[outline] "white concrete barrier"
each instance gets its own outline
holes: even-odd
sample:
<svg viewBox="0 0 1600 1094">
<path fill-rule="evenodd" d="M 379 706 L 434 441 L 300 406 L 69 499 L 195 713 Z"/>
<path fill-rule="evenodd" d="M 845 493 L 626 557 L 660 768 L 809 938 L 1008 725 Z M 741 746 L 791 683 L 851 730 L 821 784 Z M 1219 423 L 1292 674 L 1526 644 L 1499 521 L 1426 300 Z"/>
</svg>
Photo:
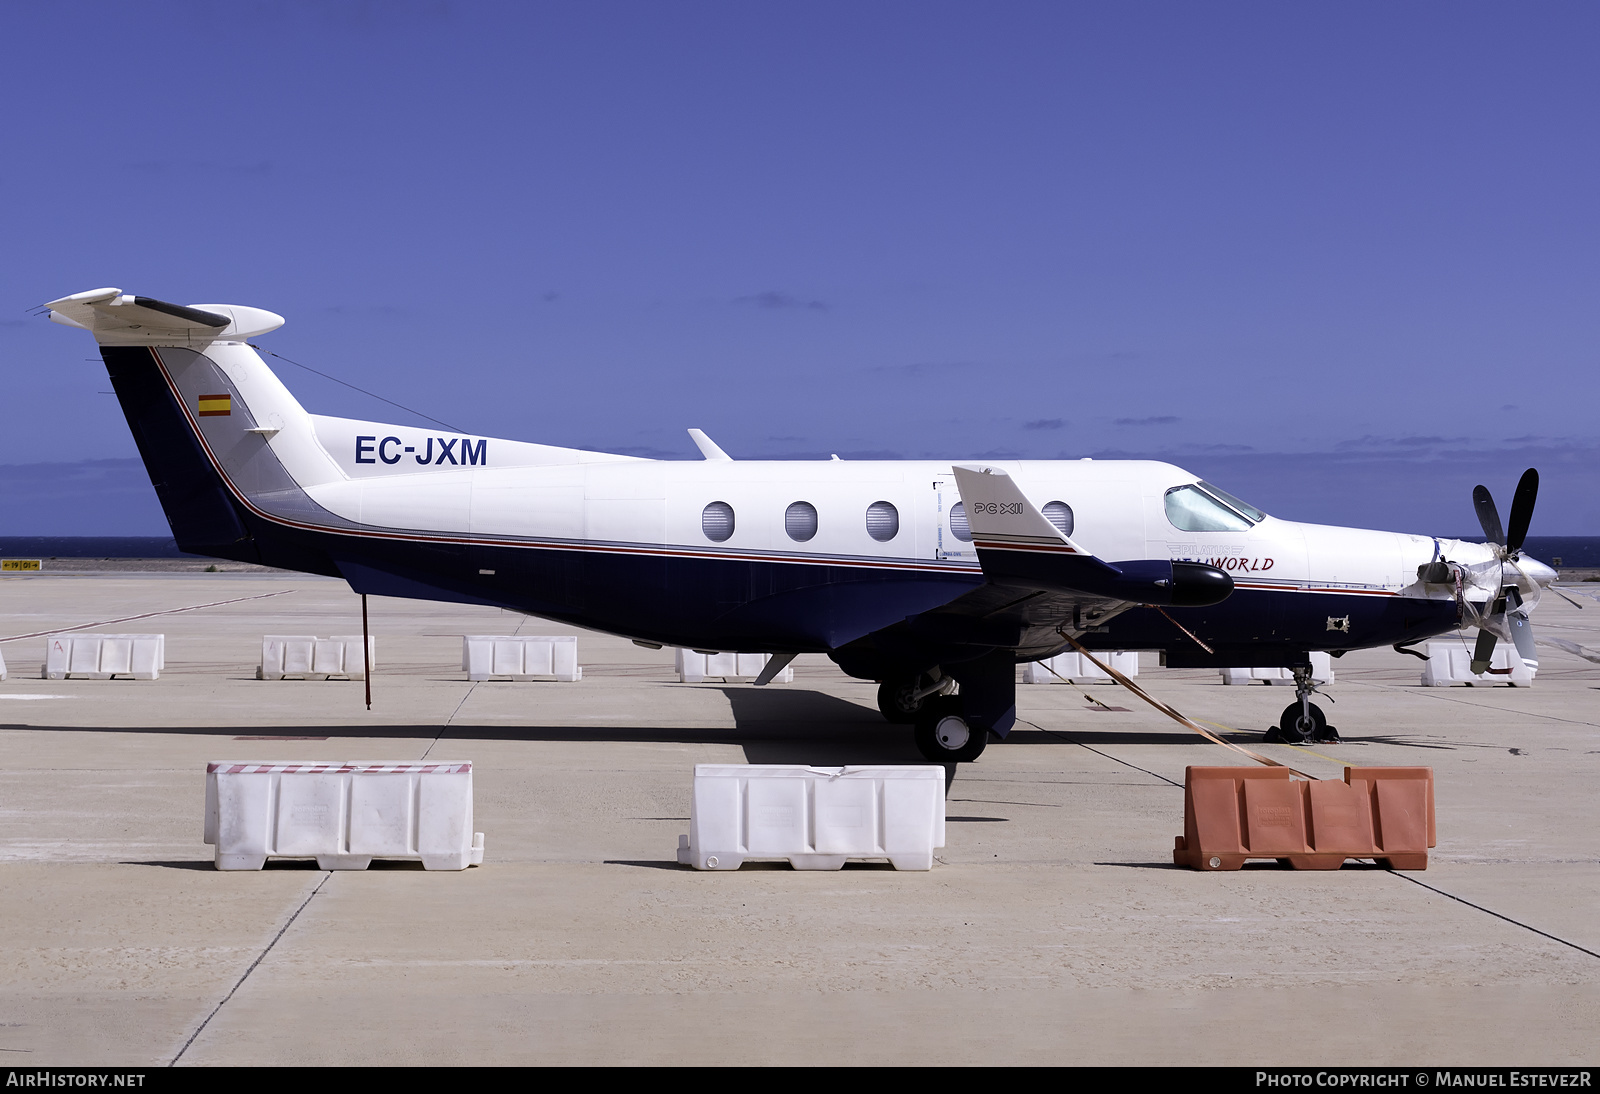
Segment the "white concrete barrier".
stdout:
<svg viewBox="0 0 1600 1094">
<path fill-rule="evenodd" d="M 42 677 L 48 679 L 80 678 L 109 679 L 116 677 L 149 680 L 157 679 L 164 666 L 164 634 L 96 634 L 74 633 L 47 636 Z"/>
<path fill-rule="evenodd" d="M 1256 667 L 1252 668 L 1224 668 L 1220 670 L 1224 685 L 1245 685 L 1256 683 L 1271 685 L 1294 685 L 1293 670 L 1283 667 Z M 1334 682 L 1334 672 L 1331 655 L 1325 652 L 1310 652 L 1313 682 L 1320 685 Z"/>
<path fill-rule="evenodd" d="M 573 682 L 582 680 L 582 668 L 577 663 L 577 636 L 463 636 L 463 654 L 462 667 L 471 681 L 483 681 L 498 677 L 520 680 L 537 680 Z"/>
<path fill-rule="evenodd" d="M 483 861 L 483 833 L 474 833 L 471 763 L 256 763 L 214 762 L 207 765 L 204 842 L 214 846 L 217 870 L 260 870 L 268 858 L 315 858 L 322 869 L 366 869 L 373 858 L 421 861 L 427 870 L 460 870 Z"/>
<path fill-rule="evenodd" d="M 263 680 L 302 679 L 318 676 L 328 679 L 340 677 L 356 680 L 364 679 L 367 660 L 375 669 L 375 636 L 368 636 L 367 658 L 363 657 L 361 635 L 324 637 L 309 636 L 267 635 L 262 638 L 262 661 L 256 677 Z"/>
<path fill-rule="evenodd" d="M 761 653 L 740 653 L 728 652 L 706 653 L 685 649 L 675 649 L 675 667 L 681 682 L 702 682 L 708 678 L 720 678 L 727 683 L 745 682 L 758 676 L 772 655 Z M 776 674 L 770 683 L 791 683 L 793 679 L 793 668 L 790 664 Z"/>
<path fill-rule="evenodd" d="M 1531 686 L 1535 675 L 1509 643 L 1497 642 L 1490 668 L 1511 672 L 1473 674 L 1470 668 L 1475 640 L 1470 639 L 1465 643 L 1459 640 L 1442 640 L 1426 642 L 1423 651 L 1428 657 L 1421 674 L 1421 686 L 1440 687 L 1461 685 L 1472 686 Z"/>
<path fill-rule="evenodd" d="M 4 655 L 0 655 L 0 681 L 4 681 L 6 679 L 7 673 L 6 667 L 3 656 Z"/>
<path fill-rule="evenodd" d="M 1075 651 L 1058 654 L 1054 657 L 1025 665 L 1023 671 L 1023 684 L 1100 683 L 1110 681 L 1111 677 L 1102 671 L 1088 658 Z M 1096 651 L 1095 656 L 1123 675 L 1131 677 L 1138 675 L 1138 653 L 1133 651 L 1118 651 L 1104 652 Z"/>
<path fill-rule="evenodd" d="M 795 869 L 837 870 L 849 859 L 887 859 L 899 870 L 931 870 L 934 851 L 945 846 L 945 772 L 942 766 L 880 766 L 821 768 L 792 765 L 744 765 L 696 764 L 689 835 L 679 837 L 678 862 L 703 870 L 735 870 L 747 859 L 787 859 Z"/>
</svg>

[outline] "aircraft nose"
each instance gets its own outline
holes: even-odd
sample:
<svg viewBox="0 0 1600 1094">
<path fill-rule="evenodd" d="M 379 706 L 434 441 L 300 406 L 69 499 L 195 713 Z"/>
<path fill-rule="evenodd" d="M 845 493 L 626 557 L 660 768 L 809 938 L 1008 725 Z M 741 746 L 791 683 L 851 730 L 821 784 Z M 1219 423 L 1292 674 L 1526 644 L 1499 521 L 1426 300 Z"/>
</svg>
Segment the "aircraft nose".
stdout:
<svg viewBox="0 0 1600 1094">
<path fill-rule="evenodd" d="M 1551 567 L 1534 559 L 1525 557 L 1517 561 L 1518 565 L 1527 576 L 1541 586 L 1547 586 L 1557 579 L 1558 575 L 1557 571 Z"/>
</svg>

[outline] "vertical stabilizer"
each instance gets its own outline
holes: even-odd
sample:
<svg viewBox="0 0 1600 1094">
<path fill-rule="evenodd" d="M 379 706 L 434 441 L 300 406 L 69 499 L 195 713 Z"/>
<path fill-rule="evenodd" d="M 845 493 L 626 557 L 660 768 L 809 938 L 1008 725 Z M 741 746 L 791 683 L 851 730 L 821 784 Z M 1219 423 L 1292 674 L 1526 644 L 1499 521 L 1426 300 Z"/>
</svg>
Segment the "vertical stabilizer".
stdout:
<svg viewBox="0 0 1600 1094">
<path fill-rule="evenodd" d="M 317 440 L 309 415 L 245 339 L 277 328 L 284 320 L 270 312 L 234 305 L 176 305 L 105 288 L 51 302 L 53 321 L 91 331 L 99 343 L 112 383 L 180 549 L 195 553 L 264 562 L 251 529 L 254 517 L 295 518 L 316 510 L 303 489 L 344 477 Z"/>
</svg>

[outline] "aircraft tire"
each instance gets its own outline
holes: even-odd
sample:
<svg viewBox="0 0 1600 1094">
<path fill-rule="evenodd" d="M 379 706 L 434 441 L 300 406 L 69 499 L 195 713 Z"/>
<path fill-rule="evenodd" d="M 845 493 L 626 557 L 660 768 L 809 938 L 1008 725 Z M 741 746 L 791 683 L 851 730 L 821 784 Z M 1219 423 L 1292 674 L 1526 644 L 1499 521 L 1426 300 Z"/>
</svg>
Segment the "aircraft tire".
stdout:
<svg viewBox="0 0 1600 1094">
<path fill-rule="evenodd" d="M 1322 738 L 1327 726 L 1325 713 L 1315 704 L 1310 704 L 1311 723 L 1304 725 L 1301 704 L 1298 700 L 1287 705 L 1281 716 L 1278 728 L 1279 739 L 1284 743 L 1295 744 L 1305 744 Z"/>
<path fill-rule="evenodd" d="M 880 683 L 877 694 L 878 708 L 888 722 L 895 724 L 915 724 L 921 711 L 927 703 L 928 699 L 913 700 L 912 698 L 921 682 L 920 676 L 886 680 Z"/>
<path fill-rule="evenodd" d="M 959 699 L 948 696 L 940 696 L 924 702 L 914 727 L 914 739 L 919 751 L 930 761 L 938 763 L 973 762 L 983 751 L 987 744 L 988 732 L 971 728 L 962 714 Z"/>
</svg>

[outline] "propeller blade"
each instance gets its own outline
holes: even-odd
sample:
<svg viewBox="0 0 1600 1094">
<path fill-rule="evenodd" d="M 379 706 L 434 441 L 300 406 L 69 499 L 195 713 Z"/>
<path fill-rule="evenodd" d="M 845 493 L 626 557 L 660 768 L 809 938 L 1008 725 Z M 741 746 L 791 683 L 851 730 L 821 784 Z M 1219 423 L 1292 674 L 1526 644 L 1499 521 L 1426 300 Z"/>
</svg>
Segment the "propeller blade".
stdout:
<svg viewBox="0 0 1600 1094">
<path fill-rule="evenodd" d="M 1522 600 L 1519 592 L 1513 588 L 1508 588 L 1507 595 L 1510 610 L 1506 614 L 1506 621 L 1518 654 L 1530 669 L 1537 670 L 1538 662 L 1535 641 L 1529 616 L 1526 610 L 1522 608 Z"/>
<path fill-rule="evenodd" d="M 1471 672 L 1475 675 L 1479 675 L 1487 671 L 1491 665 L 1496 644 L 1495 634 L 1486 629 L 1480 629 L 1476 643 L 1470 667 Z"/>
<path fill-rule="evenodd" d="M 1491 495 L 1487 488 L 1480 484 L 1473 489 L 1473 500 L 1480 524 L 1487 539 L 1496 544 L 1504 544 L 1505 540 L 1499 515 Z"/>
<path fill-rule="evenodd" d="M 1519 551 L 1525 540 L 1538 492 L 1539 478 L 1537 470 L 1530 468 L 1522 476 L 1515 491 L 1509 517 L 1508 537 L 1505 542 L 1509 550 L 1513 553 Z"/>
<path fill-rule="evenodd" d="M 1539 665 L 1531 622 L 1527 616 L 1520 612 L 1509 613 L 1507 619 L 1518 654 L 1529 668 L 1536 671 Z"/>
</svg>

